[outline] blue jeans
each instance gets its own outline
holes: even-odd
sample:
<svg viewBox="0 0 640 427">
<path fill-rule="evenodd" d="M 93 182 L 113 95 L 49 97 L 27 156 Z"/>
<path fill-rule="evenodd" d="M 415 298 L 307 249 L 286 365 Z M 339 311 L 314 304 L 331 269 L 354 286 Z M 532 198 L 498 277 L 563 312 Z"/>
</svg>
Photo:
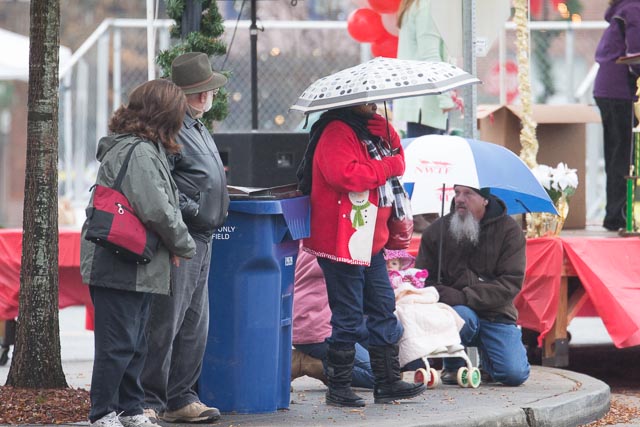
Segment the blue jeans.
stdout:
<svg viewBox="0 0 640 427">
<path fill-rule="evenodd" d="M 374 376 L 371 367 L 368 350 L 358 343 L 355 343 L 355 359 L 352 374 L 352 386 L 372 389 L 374 386 Z M 325 341 L 320 343 L 304 344 L 297 344 L 293 346 L 303 353 L 322 361 L 326 371 L 327 362 L 326 359 L 327 355 L 328 345 Z"/>
<path fill-rule="evenodd" d="M 480 357 L 480 364 L 483 370 L 490 374 L 495 381 L 510 386 L 519 386 L 529 378 L 530 367 L 522 340 L 520 328 L 513 324 L 498 323 L 482 319 L 469 307 L 459 305 L 452 308 L 464 319 L 465 324 L 460 332 L 461 341 L 463 345 L 477 347 Z M 463 358 L 447 358 L 443 360 L 444 369 L 456 371 L 460 367 L 465 366 Z"/>
<path fill-rule="evenodd" d="M 147 353 L 147 345 L 144 332 L 151 301 L 151 294 L 93 286 L 88 286 L 95 310 L 94 346 L 95 352 L 90 394 L 91 402 L 89 421 L 94 422 L 112 411 L 127 416 L 143 414 L 144 392 L 140 384 L 140 377 Z"/>
<path fill-rule="evenodd" d="M 384 346 L 397 343 L 402 335 L 403 329 L 394 314 L 395 308 L 395 296 L 390 283 L 385 260 L 382 251 L 372 256 L 370 267 L 337 262 L 324 258 L 318 257 L 318 262 L 325 276 L 329 305 L 332 312 L 331 324 L 332 328 L 332 334 L 326 341 L 338 348 L 351 348 L 358 342 L 368 341 L 369 345 Z"/>
</svg>

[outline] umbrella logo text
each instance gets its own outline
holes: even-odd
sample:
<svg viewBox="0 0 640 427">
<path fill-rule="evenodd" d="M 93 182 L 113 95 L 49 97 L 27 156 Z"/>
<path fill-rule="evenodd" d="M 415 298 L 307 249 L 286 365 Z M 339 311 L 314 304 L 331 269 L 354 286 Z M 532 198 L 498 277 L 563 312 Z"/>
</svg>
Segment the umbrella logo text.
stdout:
<svg viewBox="0 0 640 427">
<path fill-rule="evenodd" d="M 452 168 L 452 163 L 445 161 L 441 161 L 419 160 L 415 170 L 418 175 L 433 175 L 444 176 L 448 175 Z"/>
</svg>

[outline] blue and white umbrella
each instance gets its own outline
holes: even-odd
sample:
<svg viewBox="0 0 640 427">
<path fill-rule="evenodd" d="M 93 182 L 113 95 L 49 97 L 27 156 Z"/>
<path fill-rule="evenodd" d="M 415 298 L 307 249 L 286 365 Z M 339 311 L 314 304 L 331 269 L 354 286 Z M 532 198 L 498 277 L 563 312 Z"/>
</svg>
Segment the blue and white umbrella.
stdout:
<svg viewBox="0 0 640 427">
<path fill-rule="evenodd" d="M 445 188 L 444 193 L 445 211 L 448 212 L 449 205 L 454 196 L 453 186 L 457 184 L 478 188 L 490 188 L 490 193 L 505 201 L 509 215 L 531 212 L 549 212 L 557 215 L 556 209 L 548 194 L 529 168 L 519 157 L 505 147 L 491 143 L 454 136 L 428 135 L 412 139 L 402 140 L 405 151 L 406 170 L 402 180 L 410 195 L 413 214 L 434 213 L 441 211 L 443 195 L 443 183 Z"/>
</svg>

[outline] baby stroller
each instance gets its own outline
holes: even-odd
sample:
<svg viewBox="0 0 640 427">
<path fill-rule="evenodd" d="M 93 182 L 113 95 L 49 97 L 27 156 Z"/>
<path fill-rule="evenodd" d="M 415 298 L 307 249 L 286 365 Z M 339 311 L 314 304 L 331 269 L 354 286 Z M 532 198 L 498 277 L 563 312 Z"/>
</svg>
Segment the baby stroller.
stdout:
<svg viewBox="0 0 640 427">
<path fill-rule="evenodd" d="M 401 367 L 420 358 L 426 366 L 413 371 L 413 382 L 423 383 L 429 388 L 437 387 L 441 383 L 438 371 L 430 366 L 428 358 L 460 357 L 466 362 L 466 366 L 459 368 L 457 375 L 457 383 L 462 387 L 478 388 L 482 379 L 479 369 L 473 365 L 460 341 L 459 331 L 465 323 L 449 305 L 439 303 L 439 294 L 434 287 L 425 287 L 425 282 L 428 275 L 427 271 L 414 268 L 415 258 L 404 250 L 384 250 L 390 280 L 396 299 L 396 315 L 405 330 L 399 342 Z"/>
<path fill-rule="evenodd" d="M 463 358 L 467 365 L 459 368 L 457 374 L 457 382 L 460 387 L 467 388 L 478 388 L 481 383 L 481 374 L 479 369 L 473 365 L 463 346 L 457 348 L 453 348 L 442 351 L 436 351 L 421 358 L 426 368 L 420 368 L 413 372 L 413 381 L 416 383 L 423 383 L 429 388 L 434 388 L 441 384 L 440 373 L 434 368 L 430 367 L 428 358 L 439 358 L 456 357 Z"/>
<path fill-rule="evenodd" d="M 413 382 L 423 383 L 429 388 L 436 388 L 440 383 L 440 375 L 437 370 L 431 367 L 428 358 L 434 358 L 460 357 L 465 361 L 467 365 L 458 369 L 457 376 L 457 383 L 462 387 L 478 388 L 481 382 L 480 370 L 474 366 L 464 347 L 460 342 L 459 331 L 465 322 L 460 317 L 450 306 L 437 302 L 439 297 L 434 287 L 418 289 L 408 284 L 403 283 L 394 290 L 396 297 L 396 315 L 405 330 L 399 342 L 400 352 L 400 366 L 421 359 L 426 367 L 417 369 L 413 374 Z"/>
</svg>

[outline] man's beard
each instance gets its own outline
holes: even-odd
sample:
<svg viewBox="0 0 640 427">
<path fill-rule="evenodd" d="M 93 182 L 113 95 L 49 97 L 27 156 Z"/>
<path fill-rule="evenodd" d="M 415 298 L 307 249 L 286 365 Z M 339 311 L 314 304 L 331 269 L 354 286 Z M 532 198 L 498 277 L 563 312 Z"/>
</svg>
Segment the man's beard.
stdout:
<svg viewBox="0 0 640 427">
<path fill-rule="evenodd" d="M 459 212 L 455 212 L 451 220 L 449 229 L 452 236 L 458 244 L 464 241 L 470 242 L 474 246 L 478 245 L 479 238 L 480 226 L 479 221 L 476 220 L 471 213 L 468 212 L 462 216 Z"/>
</svg>

